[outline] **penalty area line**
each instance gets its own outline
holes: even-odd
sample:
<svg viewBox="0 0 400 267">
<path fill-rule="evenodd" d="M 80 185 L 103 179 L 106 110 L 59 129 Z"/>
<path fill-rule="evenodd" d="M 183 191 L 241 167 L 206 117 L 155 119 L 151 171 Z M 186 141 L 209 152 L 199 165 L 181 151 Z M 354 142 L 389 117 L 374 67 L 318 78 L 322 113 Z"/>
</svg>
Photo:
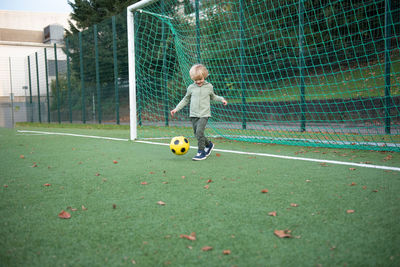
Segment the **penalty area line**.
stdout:
<svg viewBox="0 0 400 267">
<path fill-rule="evenodd" d="M 279 155 L 263 153 L 251 152 L 237 151 L 233 150 L 217 149 L 213 149 L 216 151 L 235 154 L 248 155 L 267 157 L 284 159 L 305 161 L 322 163 L 326 163 L 338 165 L 343 165 L 360 167 L 377 169 L 397 171 L 400 171 L 400 168 L 398 167 L 385 166 L 368 164 L 348 162 L 339 161 L 331 160 L 327 160 L 308 158 L 288 156 Z M 130 141 L 129 139 L 117 138 L 109 137 L 95 136 L 76 134 L 55 132 L 33 131 L 25 130 L 19 130 L 16 132 L 25 133 L 31 133 L 42 134 L 55 135 L 68 136 L 89 138 L 98 139 L 112 140 L 117 141 Z M 149 141 L 137 140 L 132 141 L 138 143 L 157 145 L 169 146 L 169 144 Z M 197 147 L 190 146 L 194 149 L 197 149 Z"/>
</svg>

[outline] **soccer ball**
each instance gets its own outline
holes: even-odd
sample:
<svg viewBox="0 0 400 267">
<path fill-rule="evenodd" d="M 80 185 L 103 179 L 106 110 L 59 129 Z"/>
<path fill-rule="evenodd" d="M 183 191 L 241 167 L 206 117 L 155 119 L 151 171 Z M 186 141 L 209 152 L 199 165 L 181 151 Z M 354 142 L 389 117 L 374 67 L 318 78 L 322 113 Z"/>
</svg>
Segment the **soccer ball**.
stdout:
<svg viewBox="0 0 400 267">
<path fill-rule="evenodd" d="M 179 136 L 172 138 L 172 139 L 170 143 L 170 149 L 172 152 L 173 153 L 177 155 L 183 155 L 187 153 L 190 145 L 188 139 L 183 136 Z"/>
</svg>

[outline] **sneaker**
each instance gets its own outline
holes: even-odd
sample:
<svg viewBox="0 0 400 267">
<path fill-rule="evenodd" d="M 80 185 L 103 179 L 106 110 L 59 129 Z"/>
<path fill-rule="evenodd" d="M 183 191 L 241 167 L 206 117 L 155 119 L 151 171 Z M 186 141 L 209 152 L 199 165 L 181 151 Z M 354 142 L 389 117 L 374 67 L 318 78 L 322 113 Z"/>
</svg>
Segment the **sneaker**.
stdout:
<svg viewBox="0 0 400 267">
<path fill-rule="evenodd" d="M 207 148 L 206 146 L 204 150 L 205 152 L 207 158 L 211 153 L 214 147 L 214 145 L 210 140 L 209 145 Z"/>
<path fill-rule="evenodd" d="M 197 161 L 204 160 L 207 158 L 206 154 L 204 150 L 198 150 L 198 152 L 195 157 L 194 157 L 191 159 Z"/>
</svg>

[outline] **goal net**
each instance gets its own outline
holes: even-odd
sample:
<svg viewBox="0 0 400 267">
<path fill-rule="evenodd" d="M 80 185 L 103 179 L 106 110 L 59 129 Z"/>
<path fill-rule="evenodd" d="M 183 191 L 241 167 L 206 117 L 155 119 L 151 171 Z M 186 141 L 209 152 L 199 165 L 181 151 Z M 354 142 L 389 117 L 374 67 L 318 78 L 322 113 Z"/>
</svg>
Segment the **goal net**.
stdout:
<svg viewBox="0 0 400 267">
<path fill-rule="evenodd" d="M 276 1 L 268 0 L 258 1 L 244 0 L 232 1 L 210 0 L 154 1 L 144 0 L 128 8 L 128 33 L 132 138 L 159 138 L 180 135 L 193 136 L 190 124 L 188 106 L 173 117 L 169 113 L 185 95 L 186 89 L 192 82 L 189 76 L 189 69 L 196 63 L 203 63 L 210 72 L 207 81 L 213 84 L 215 93 L 226 98 L 229 104 L 225 107 L 220 103 L 212 103 L 212 116 L 209 120 L 207 134 L 235 140 L 294 145 L 400 151 L 400 57 L 399 52 L 400 4 L 388 1 L 312 1 L 294 0 Z"/>
</svg>

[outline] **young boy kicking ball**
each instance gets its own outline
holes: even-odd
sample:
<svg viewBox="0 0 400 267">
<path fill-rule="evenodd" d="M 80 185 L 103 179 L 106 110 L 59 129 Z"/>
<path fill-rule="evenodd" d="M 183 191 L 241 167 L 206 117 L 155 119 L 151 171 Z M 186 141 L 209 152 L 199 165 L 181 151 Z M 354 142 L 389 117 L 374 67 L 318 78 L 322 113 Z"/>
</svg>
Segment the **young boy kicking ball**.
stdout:
<svg viewBox="0 0 400 267">
<path fill-rule="evenodd" d="M 213 85 L 204 80 L 208 77 L 208 70 L 203 64 L 196 64 L 190 69 L 189 74 L 194 83 L 187 88 L 186 94 L 176 107 L 171 112 L 171 117 L 190 102 L 190 116 L 195 136 L 198 141 L 198 153 L 192 159 L 197 161 L 206 159 L 210 155 L 213 148 L 214 148 L 214 144 L 205 137 L 204 133 L 209 117 L 211 117 L 210 100 L 221 101 L 223 105 L 227 105 L 227 101 L 222 97 L 215 94 L 213 90 Z"/>
</svg>

